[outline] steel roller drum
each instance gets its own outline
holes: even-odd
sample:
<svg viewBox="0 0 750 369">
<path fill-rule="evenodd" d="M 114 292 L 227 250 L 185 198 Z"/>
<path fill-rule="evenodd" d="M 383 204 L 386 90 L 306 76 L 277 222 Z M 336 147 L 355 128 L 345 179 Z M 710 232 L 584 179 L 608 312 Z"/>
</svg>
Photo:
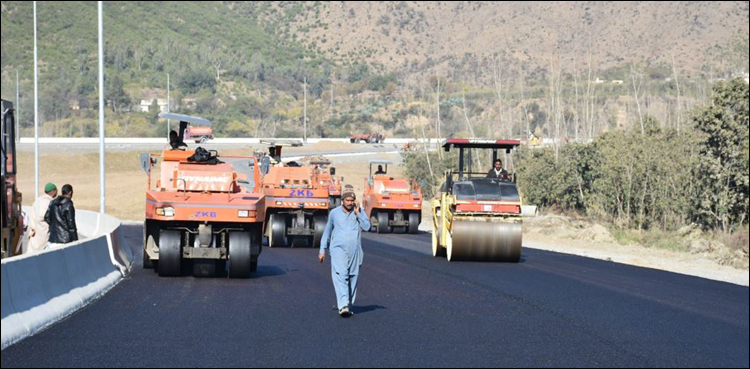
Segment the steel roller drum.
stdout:
<svg viewBox="0 0 750 369">
<path fill-rule="evenodd" d="M 520 258 L 522 245 L 522 224 L 513 222 L 494 222 L 486 221 L 454 220 L 452 238 L 448 243 L 447 248 L 448 259 L 452 261 L 460 260 L 471 261 L 491 261 L 518 262 Z"/>
</svg>

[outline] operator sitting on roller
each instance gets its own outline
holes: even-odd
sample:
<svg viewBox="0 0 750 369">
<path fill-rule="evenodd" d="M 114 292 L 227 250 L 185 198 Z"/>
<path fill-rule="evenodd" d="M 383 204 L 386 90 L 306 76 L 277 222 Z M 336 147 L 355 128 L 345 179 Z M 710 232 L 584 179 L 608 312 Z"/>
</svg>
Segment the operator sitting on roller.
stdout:
<svg viewBox="0 0 750 369">
<path fill-rule="evenodd" d="M 332 278 L 337 299 L 338 312 L 341 317 L 348 317 L 354 314 L 350 310 L 350 306 L 355 303 L 359 270 L 363 260 L 363 253 L 361 245 L 361 232 L 369 230 L 371 226 L 369 219 L 356 202 L 356 197 L 352 185 L 346 185 L 342 196 L 343 204 L 329 212 L 328 220 L 322 237 L 319 255 L 319 260 L 322 264 L 326 259 L 325 251 L 330 247 Z"/>
<path fill-rule="evenodd" d="M 384 175 L 387 173 L 383 170 L 383 166 L 382 165 L 378 165 L 377 171 L 373 174 L 376 175 Z"/>
<path fill-rule="evenodd" d="M 510 176 L 506 170 L 502 166 L 502 161 L 498 158 L 494 163 L 494 167 L 488 173 L 486 178 L 492 178 L 499 179 L 503 181 L 510 181 Z"/>
<path fill-rule="evenodd" d="M 169 143 L 167 147 L 164 148 L 167 150 L 179 150 L 183 151 L 187 149 L 187 146 L 183 141 L 179 140 L 179 137 L 176 131 L 172 130 L 171 129 L 169 136 Z"/>
</svg>

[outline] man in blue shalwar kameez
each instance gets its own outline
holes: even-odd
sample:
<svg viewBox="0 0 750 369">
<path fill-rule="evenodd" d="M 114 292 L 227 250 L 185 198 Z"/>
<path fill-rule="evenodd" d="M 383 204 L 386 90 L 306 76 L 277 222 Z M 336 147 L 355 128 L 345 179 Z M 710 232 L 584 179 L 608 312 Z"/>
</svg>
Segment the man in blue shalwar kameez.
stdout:
<svg viewBox="0 0 750 369">
<path fill-rule="evenodd" d="M 363 253 L 361 245 L 361 232 L 370 230 L 371 225 L 369 219 L 359 207 L 352 186 L 347 185 L 342 195 L 342 205 L 330 211 L 326 227 L 322 237 L 319 255 L 319 262 L 324 263 L 326 249 L 328 249 L 331 257 L 332 276 L 340 317 L 351 317 L 350 306 L 355 302 L 359 271 L 363 258 Z"/>
</svg>

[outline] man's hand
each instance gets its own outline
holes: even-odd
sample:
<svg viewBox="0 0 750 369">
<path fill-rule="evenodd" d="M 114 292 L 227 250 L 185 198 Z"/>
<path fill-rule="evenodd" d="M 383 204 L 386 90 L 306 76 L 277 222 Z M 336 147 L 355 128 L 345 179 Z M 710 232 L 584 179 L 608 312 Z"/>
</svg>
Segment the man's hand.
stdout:
<svg viewBox="0 0 750 369">
<path fill-rule="evenodd" d="M 325 260 L 326 257 L 325 254 L 320 254 L 318 255 L 319 259 L 319 262 L 322 264 Z"/>
<path fill-rule="evenodd" d="M 359 215 L 360 212 L 360 208 L 358 202 L 355 202 L 354 205 L 354 211 L 356 215 Z"/>
</svg>

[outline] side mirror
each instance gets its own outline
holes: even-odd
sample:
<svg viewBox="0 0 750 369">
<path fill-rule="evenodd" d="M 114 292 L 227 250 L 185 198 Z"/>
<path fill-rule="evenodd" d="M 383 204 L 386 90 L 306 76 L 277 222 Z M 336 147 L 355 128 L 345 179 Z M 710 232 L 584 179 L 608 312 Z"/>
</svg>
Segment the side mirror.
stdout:
<svg viewBox="0 0 750 369">
<path fill-rule="evenodd" d="M 331 167 L 330 170 L 330 175 L 333 176 L 336 174 L 336 169 L 335 167 Z"/>
<path fill-rule="evenodd" d="M 150 155 L 146 153 L 142 153 L 144 154 L 141 154 L 141 159 L 140 161 L 142 170 L 147 174 L 150 175 L 150 173 L 152 162 Z"/>
<path fill-rule="evenodd" d="M 265 156 L 261 159 L 260 164 L 260 170 L 261 174 L 265 175 L 268 173 L 270 166 L 270 157 L 266 156 Z"/>
</svg>

